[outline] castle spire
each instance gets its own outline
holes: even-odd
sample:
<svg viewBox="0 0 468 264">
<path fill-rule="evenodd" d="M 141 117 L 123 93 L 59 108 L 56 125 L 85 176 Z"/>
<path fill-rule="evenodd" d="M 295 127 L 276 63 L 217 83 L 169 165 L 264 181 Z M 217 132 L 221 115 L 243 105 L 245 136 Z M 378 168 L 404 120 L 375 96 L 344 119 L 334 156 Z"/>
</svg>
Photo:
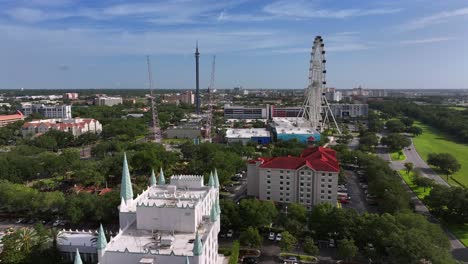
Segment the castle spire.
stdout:
<svg viewBox="0 0 468 264">
<path fill-rule="evenodd" d="M 194 243 L 193 252 L 194 256 L 198 256 L 202 255 L 203 247 L 203 245 L 198 233 L 198 231 L 197 230 Z"/>
<path fill-rule="evenodd" d="M 211 222 L 216 222 L 217 220 L 218 214 L 217 209 L 215 204 L 214 204 L 211 209 L 210 212 L 210 218 Z"/>
<path fill-rule="evenodd" d="M 215 188 L 219 188 L 220 184 L 219 185 L 219 180 L 217 170 L 215 167 L 214 174 L 214 178 Z"/>
<path fill-rule="evenodd" d="M 133 193 L 129 170 L 127 160 L 126 153 L 124 153 L 124 157 L 122 173 L 121 188 L 120 195 L 125 201 L 132 200 L 133 200 Z"/>
<path fill-rule="evenodd" d="M 210 174 L 208 185 L 210 187 L 214 187 L 214 184 L 213 171 L 211 171 Z"/>
<path fill-rule="evenodd" d="M 102 250 L 106 248 L 107 244 L 107 240 L 105 236 L 104 231 L 102 224 L 100 224 L 98 236 L 96 244 L 96 246 L 98 250 Z"/>
<path fill-rule="evenodd" d="M 164 173 L 162 167 L 160 169 L 160 174 L 158 179 L 158 183 L 156 184 L 160 185 L 164 185 L 166 184 L 165 181 Z"/>
<path fill-rule="evenodd" d="M 74 260 L 74 264 L 83 264 L 83 262 L 82 262 L 78 248 L 76 250 L 76 254 Z"/>
<path fill-rule="evenodd" d="M 215 203 L 218 214 L 221 214 L 220 204 L 219 201 L 219 197 L 217 197 Z"/>
<path fill-rule="evenodd" d="M 156 181 L 155 172 L 154 174 L 154 169 L 152 169 L 152 171 L 150 179 L 150 186 L 155 186 L 157 182 Z"/>
</svg>

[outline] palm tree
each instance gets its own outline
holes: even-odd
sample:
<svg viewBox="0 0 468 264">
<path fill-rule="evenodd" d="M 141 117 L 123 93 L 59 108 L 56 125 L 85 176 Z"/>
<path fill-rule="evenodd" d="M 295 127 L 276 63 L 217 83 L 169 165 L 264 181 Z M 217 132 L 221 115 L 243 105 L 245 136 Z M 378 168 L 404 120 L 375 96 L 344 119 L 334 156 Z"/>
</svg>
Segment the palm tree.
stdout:
<svg viewBox="0 0 468 264">
<path fill-rule="evenodd" d="M 37 233 L 34 229 L 27 227 L 23 227 L 25 228 L 20 228 L 17 232 L 17 238 L 16 242 L 17 246 L 17 249 L 25 252 L 29 252 L 33 246 L 37 245 L 37 244 L 40 240 L 40 239 Z"/>
</svg>

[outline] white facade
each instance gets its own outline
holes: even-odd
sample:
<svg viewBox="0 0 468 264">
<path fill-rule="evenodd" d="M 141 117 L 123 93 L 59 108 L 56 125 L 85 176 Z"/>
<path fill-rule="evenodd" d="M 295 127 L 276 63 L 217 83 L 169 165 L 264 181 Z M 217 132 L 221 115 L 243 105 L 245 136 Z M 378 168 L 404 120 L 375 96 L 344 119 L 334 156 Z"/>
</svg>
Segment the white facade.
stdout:
<svg viewBox="0 0 468 264">
<path fill-rule="evenodd" d="M 75 136 L 79 136 L 85 133 L 93 133 L 100 134 L 102 131 L 102 124 L 98 120 L 92 119 L 79 118 L 61 119 L 49 119 L 39 120 L 27 122 L 23 125 L 21 130 L 23 137 L 34 136 L 37 134 L 41 134 L 45 133 L 50 130 L 58 130 L 64 132 L 70 132 Z"/>
<path fill-rule="evenodd" d="M 354 117 L 367 116 L 368 114 L 368 105 L 366 104 L 330 104 L 330 107 L 335 117 L 339 118 Z"/>
<path fill-rule="evenodd" d="M 120 232 L 101 248 L 98 247 L 99 264 L 136 264 L 141 263 L 166 264 L 185 264 L 187 260 L 192 264 L 218 264 L 223 263 L 224 258 L 218 254 L 218 235 L 220 228 L 219 195 L 219 183 L 215 185 L 211 176 L 208 186 L 203 185 L 203 176 L 193 175 L 179 175 L 170 177 L 170 184 L 161 183 L 161 174 L 158 184 L 154 184 L 134 199 L 127 199 L 131 189 L 128 185 L 129 181 L 128 166 L 124 164 L 124 173 L 123 178 L 127 177 L 127 186 L 123 188 L 122 201 L 119 208 L 120 214 Z"/>
<path fill-rule="evenodd" d="M 116 97 L 100 96 L 95 99 L 95 105 L 104 106 L 111 106 L 124 103 L 123 102 L 122 97 Z"/>
<path fill-rule="evenodd" d="M 267 119 L 269 116 L 269 107 L 267 106 L 252 107 L 240 106 L 234 106 L 227 104 L 224 107 L 224 118 L 227 119 Z"/>
<path fill-rule="evenodd" d="M 250 128 L 242 129 L 230 128 L 226 130 L 226 136 L 225 136 L 228 143 L 232 143 L 239 142 L 245 145 L 249 142 L 254 141 L 259 142 L 255 140 L 257 139 L 261 141 L 265 141 L 265 143 L 270 143 L 271 141 L 271 133 L 265 128 Z"/>
<path fill-rule="evenodd" d="M 38 113 L 42 115 L 47 118 L 72 118 L 71 110 L 71 106 L 69 105 L 48 105 L 40 104 L 22 103 L 21 112 L 26 116 L 28 116 L 34 113 Z"/>
</svg>

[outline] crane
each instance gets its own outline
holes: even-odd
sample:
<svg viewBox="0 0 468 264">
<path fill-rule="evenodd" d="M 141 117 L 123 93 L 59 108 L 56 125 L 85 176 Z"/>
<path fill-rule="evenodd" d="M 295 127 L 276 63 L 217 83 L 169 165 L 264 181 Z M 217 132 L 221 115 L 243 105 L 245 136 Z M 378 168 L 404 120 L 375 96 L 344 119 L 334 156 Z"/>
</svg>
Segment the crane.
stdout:
<svg viewBox="0 0 468 264">
<path fill-rule="evenodd" d="M 151 63 L 150 58 L 151 57 L 147 56 L 147 62 L 148 74 L 149 84 L 150 96 L 151 106 L 152 118 L 151 131 L 149 135 L 151 139 L 152 140 L 157 143 L 161 143 L 161 131 L 159 125 L 158 115 L 156 107 L 155 95 L 153 92 L 153 80 L 151 68 Z"/>
</svg>

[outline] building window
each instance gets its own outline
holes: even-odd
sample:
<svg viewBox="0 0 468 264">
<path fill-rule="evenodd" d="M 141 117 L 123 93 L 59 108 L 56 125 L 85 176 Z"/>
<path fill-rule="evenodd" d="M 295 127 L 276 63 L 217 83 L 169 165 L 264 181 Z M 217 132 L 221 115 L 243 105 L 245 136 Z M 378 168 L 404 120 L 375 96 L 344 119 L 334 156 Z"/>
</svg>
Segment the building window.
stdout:
<svg viewBox="0 0 468 264">
<path fill-rule="evenodd" d="M 303 195 L 301 192 L 300 197 L 304 197 L 304 193 Z"/>
<path fill-rule="evenodd" d="M 280 173 L 283 173 L 283 170 L 280 170 Z"/>
<path fill-rule="evenodd" d="M 300 191 L 303 192 L 305 190 L 302 188 L 300 188 Z"/>
<path fill-rule="evenodd" d="M 268 196 L 265 198 L 268 200 L 270 200 L 270 197 Z"/>
<path fill-rule="evenodd" d="M 270 194 L 270 191 L 268 191 L 267 194 Z"/>
<path fill-rule="evenodd" d="M 324 193 L 324 190 L 321 190 L 321 193 Z"/>
<path fill-rule="evenodd" d="M 322 176 L 325 176 L 325 173 L 322 173 Z"/>
<path fill-rule="evenodd" d="M 280 198 L 280 201 L 283 201 L 283 198 Z"/>
<path fill-rule="evenodd" d="M 329 173 L 329 176 L 332 176 L 332 173 Z"/>
<path fill-rule="evenodd" d="M 307 194 L 307 198 L 310 198 L 310 194 Z"/>
<path fill-rule="evenodd" d="M 304 186 L 304 183 L 300 183 L 300 186 Z"/>
<path fill-rule="evenodd" d="M 286 202 L 290 201 L 288 200 L 290 199 L 286 198 Z"/>
<path fill-rule="evenodd" d="M 328 188 L 332 188 L 332 185 L 328 185 Z"/>
<path fill-rule="evenodd" d="M 272 182 L 269 180 L 268 179 L 267 184 L 270 184 Z"/>
<path fill-rule="evenodd" d="M 331 196 L 328 196 L 328 199 L 331 199 Z"/>
<path fill-rule="evenodd" d="M 324 196 L 322 194 L 321 199 L 324 199 Z"/>
<path fill-rule="evenodd" d="M 290 196 L 290 193 L 286 193 L 286 196 Z"/>
<path fill-rule="evenodd" d="M 271 186 L 267 186 L 267 189 L 271 189 Z"/>
<path fill-rule="evenodd" d="M 270 179 L 270 175 L 267 175 L 267 178 Z"/>
<path fill-rule="evenodd" d="M 283 184 L 283 181 L 280 181 L 280 184 Z"/>
<path fill-rule="evenodd" d="M 290 182 L 286 182 L 286 185 L 290 185 Z"/>
<path fill-rule="evenodd" d="M 331 190 L 330 191 L 329 189 L 328 194 L 331 194 Z"/>
<path fill-rule="evenodd" d="M 311 184 L 309 183 L 307 183 L 307 186 L 311 186 Z"/>
<path fill-rule="evenodd" d="M 291 189 L 288 187 L 285 189 L 289 191 Z"/>
<path fill-rule="evenodd" d="M 280 179 L 283 179 L 283 176 L 280 176 Z"/>
<path fill-rule="evenodd" d="M 311 189 L 309 188 L 306 190 L 309 192 L 311 192 Z"/>
<path fill-rule="evenodd" d="M 304 175 L 304 171 L 301 171 L 301 175 Z"/>
<path fill-rule="evenodd" d="M 283 190 L 283 187 L 280 187 L 280 190 Z"/>
<path fill-rule="evenodd" d="M 322 184 L 321 183 L 321 187 L 324 187 L 326 185 Z"/>
<path fill-rule="evenodd" d="M 325 179 L 323 178 L 320 180 L 323 182 L 325 182 Z"/>
<path fill-rule="evenodd" d="M 285 172 L 288 174 L 291 172 L 288 170 Z"/>
<path fill-rule="evenodd" d="M 329 182 L 332 182 L 332 179 L 329 179 Z"/>
<path fill-rule="evenodd" d="M 283 192 L 280 192 L 281 197 L 283 194 Z"/>
</svg>

